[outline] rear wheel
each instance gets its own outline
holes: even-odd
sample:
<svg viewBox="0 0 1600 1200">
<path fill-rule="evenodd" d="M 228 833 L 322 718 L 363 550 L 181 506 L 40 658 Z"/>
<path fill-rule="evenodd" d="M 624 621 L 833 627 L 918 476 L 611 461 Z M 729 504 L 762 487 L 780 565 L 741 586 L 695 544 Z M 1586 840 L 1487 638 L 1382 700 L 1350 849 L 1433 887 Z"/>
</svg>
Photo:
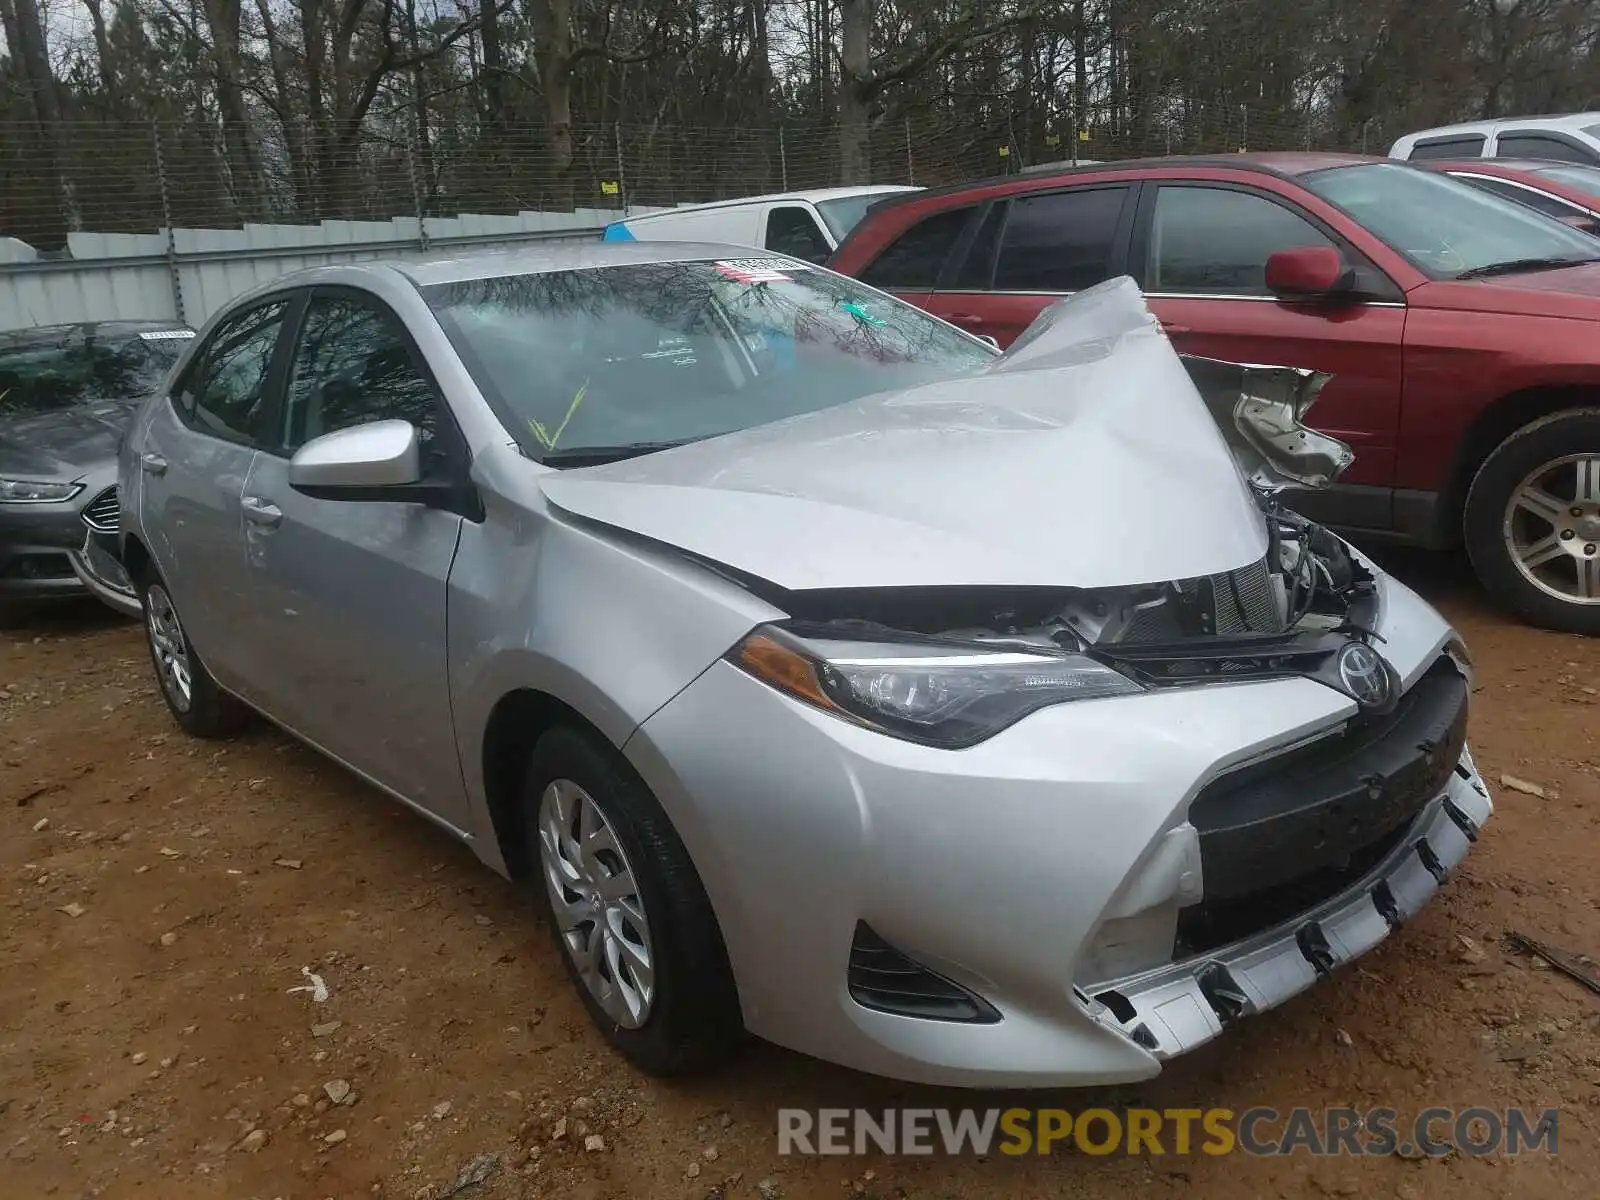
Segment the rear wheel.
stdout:
<svg viewBox="0 0 1600 1200">
<path fill-rule="evenodd" d="M 528 861 L 535 865 L 566 969 L 593 1021 L 622 1054 L 645 1071 L 660 1075 L 686 1074 L 711 1066 L 731 1052 L 743 1030 L 737 996 L 717 922 L 688 854 L 655 797 L 614 749 L 587 732 L 562 726 L 541 736 L 530 760 L 524 797 Z"/>
<path fill-rule="evenodd" d="M 166 585 L 158 576 L 143 579 L 138 586 L 144 615 L 147 642 L 162 694 L 172 715 L 187 732 L 201 738 L 222 738 L 238 731 L 248 720 L 248 708 L 218 686 L 191 644 Z"/>
<path fill-rule="evenodd" d="M 1467 547 L 1478 576 L 1496 599 L 1534 624 L 1571 633 L 1600 634 L 1600 407 L 1558 412 L 1524 427 L 1501 444 L 1483 463 L 1468 492 L 1464 530 Z"/>
</svg>

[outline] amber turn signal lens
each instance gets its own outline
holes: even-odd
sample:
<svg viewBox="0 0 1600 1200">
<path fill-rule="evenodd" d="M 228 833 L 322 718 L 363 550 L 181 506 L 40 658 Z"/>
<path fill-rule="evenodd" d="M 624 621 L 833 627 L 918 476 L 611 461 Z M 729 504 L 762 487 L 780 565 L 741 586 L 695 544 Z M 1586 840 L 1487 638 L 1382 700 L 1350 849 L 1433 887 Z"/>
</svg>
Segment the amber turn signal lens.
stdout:
<svg viewBox="0 0 1600 1200">
<path fill-rule="evenodd" d="M 780 689 L 821 708 L 838 712 L 838 707 L 826 694 L 822 688 L 813 663 L 803 655 L 764 634 L 754 634 L 743 643 L 739 651 L 740 664 L 750 673 Z"/>
</svg>

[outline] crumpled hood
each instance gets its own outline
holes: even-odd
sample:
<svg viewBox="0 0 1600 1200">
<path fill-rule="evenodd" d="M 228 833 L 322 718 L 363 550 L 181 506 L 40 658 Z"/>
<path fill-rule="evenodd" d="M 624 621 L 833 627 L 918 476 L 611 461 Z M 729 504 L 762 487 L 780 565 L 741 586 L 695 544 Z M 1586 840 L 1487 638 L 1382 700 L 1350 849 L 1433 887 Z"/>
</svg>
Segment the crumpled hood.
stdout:
<svg viewBox="0 0 1600 1200">
<path fill-rule="evenodd" d="M 1120 278 L 1051 306 L 994 365 L 972 375 L 889 393 L 628 461 L 541 476 L 547 498 L 562 510 L 664 542 L 790 590 L 932 586 L 1067 586 L 1087 588 L 1153 583 L 1232 570 L 1263 558 L 1267 548 L 1264 517 L 1188 373 L 1130 280 Z"/>
<path fill-rule="evenodd" d="M 76 406 L 59 412 L 36 415 L 8 416 L 0 412 L 0 475 L 45 480 L 73 481 L 93 468 L 114 460 L 121 438 L 138 408 L 137 402 L 109 400 Z"/>
</svg>

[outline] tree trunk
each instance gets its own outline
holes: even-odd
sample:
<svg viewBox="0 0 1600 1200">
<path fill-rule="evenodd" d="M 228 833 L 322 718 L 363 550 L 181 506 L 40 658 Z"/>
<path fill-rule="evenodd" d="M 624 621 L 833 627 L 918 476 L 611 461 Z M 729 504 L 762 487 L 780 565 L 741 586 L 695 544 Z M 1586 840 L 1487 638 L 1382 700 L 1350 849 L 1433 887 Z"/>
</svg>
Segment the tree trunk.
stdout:
<svg viewBox="0 0 1600 1200">
<path fill-rule="evenodd" d="M 301 0 L 301 10 L 305 58 L 307 134 L 312 164 L 312 183 L 313 211 L 308 214 L 311 220 L 324 219 L 334 214 L 333 196 L 336 185 L 331 133 L 328 127 L 325 72 L 326 58 L 323 0 Z"/>
<path fill-rule="evenodd" d="M 1079 131 L 1089 129 L 1088 98 L 1088 27 L 1085 0 L 1074 0 L 1074 87 L 1072 105 L 1073 128 L 1069 132 L 1071 143 L 1071 157 L 1075 161 L 1078 155 Z"/>
<path fill-rule="evenodd" d="M 839 119 L 840 182 L 849 186 L 870 183 L 870 128 L 871 38 L 873 26 L 873 0 L 839 0 L 841 44 L 839 100 Z"/>
<path fill-rule="evenodd" d="M 5 43 L 12 55 L 17 55 L 20 44 L 20 36 L 16 14 L 12 0 L 0 0 L 0 34 L 4 35 Z"/>
<path fill-rule="evenodd" d="M 484 125 L 492 138 L 503 128 L 506 119 L 504 89 L 504 61 L 497 0 L 479 0 L 479 13 L 482 50 L 482 89 Z"/>
<path fill-rule="evenodd" d="M 569 211 L 575 205 L 572 172 L 574 153 L 572 113 L 572 61 L 574 50 L 570 0 L 529 0 L 528 9 L 535 40 L 535 60 L 539 71 L 545 111 L 546 131 L 550 148 L 549 190 L 558 208 Z"/>
<path fill-rule="evenodd" d="M 244 100 L 243 84 L 244 72 L 239 48 L 241 15 L 240 0 L 204 0 L 204 11 L 212 38 L 213 55 L 217 66 L 216 91 L 236 205 L 242 219 L 249 220 L 263 217 L 259 163 L 251 133 L 251 124 Z"/>
<path fill-rule="evenodd" d="M 101 0 L 83 0 L 90 16 L 92 34 L 96 49 L 97 68 L 107 104 L 112 113 L 121 115 L 120 89 L 113 67 L 112 53 L 109 42 L 107 27 Z"/>
<path fill-rule="evenodd" d="M 45 201 L 34 215 L 31 243 L 39 250 L 57 251 L 66 248 L 66 233 L 82 228 L 70 181 L 66 178 L 61 157 L 64 133 L 54 77 L 49 65 L 47 48 L 36 0 L 12 0 L 11 18 L 6 24 L 15 26 L 16 48 L 21 63 L 23 77 L 31 100 L 44 184 Z"/>
</svg>

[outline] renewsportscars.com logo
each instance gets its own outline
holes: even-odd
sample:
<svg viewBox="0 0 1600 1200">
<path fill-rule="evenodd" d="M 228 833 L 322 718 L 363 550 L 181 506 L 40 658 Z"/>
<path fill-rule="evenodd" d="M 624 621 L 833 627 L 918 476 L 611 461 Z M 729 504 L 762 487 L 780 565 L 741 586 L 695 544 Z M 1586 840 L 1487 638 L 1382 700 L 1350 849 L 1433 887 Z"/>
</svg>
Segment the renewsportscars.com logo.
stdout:
<svg viewBox="0 0 1600 1200">
<path fill-rule="evenodd" d="M 1393 1108 L 1252 1108 L 1239 1112 L 1223 1108 L 1126 1109 L 1091 1108 L 1078 1112 L 1058 1108 L 962 1109 L 781 1109 L 778 1113 L 778 1154 L 833 1155 L 895 1154 L 912 1155 L 1028 1155 L 1070 1150 L 1092 1155 L 1222 1155 L 1399 1156 L 1413 1158 L 1542 1152 L 1558 1154 L 1558 1110 L 1425 1107 L 1407 1122 Z"/>
</svg>

